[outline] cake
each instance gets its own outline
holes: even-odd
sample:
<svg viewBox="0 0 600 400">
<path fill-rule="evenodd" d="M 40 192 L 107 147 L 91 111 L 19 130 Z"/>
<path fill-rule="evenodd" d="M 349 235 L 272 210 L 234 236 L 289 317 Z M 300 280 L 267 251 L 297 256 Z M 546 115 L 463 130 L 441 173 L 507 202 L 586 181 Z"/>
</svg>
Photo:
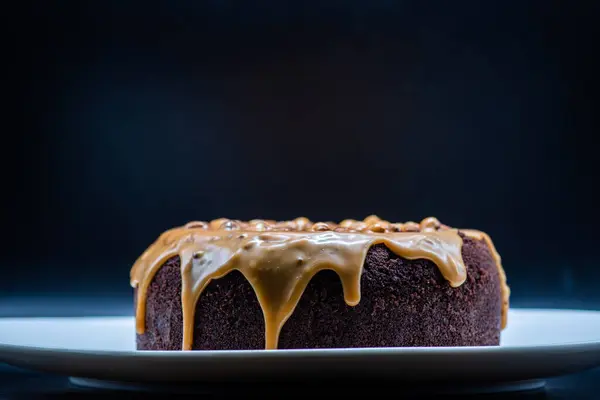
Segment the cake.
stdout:
<svg viewBox="0 0 600 400">
<path fill-rule="evenodd" d="M 465 346 L 499 346 L 501 332 L 507 322 L 509 291 L 500 258 L 489 236 L 478 230 L 450 228 L 431 216 L 419 222 L 391 223 L 373 215 L 361 220 L 345 220 L 339 223 L 311 221 L 304 217 L 289 221 L 255 220 L 245 222 L 221 218 L 210 222 L 197 221 L 165 231 L 135 262 L 130 275 L 134 296 L 136 324 L 137 350 L 219 350 Z"/>
</svg>

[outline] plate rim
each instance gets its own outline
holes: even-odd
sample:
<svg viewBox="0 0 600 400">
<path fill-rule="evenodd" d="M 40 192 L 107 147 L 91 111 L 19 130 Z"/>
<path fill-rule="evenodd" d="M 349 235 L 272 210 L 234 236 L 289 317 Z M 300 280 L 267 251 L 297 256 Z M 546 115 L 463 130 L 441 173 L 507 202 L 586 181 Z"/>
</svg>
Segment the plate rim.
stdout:
<svg viewBox="0 0 600 400">
<path fill-rule="evenodd" d="M 140 358 L 171 357 L 181 358 L 186 357 L 198 358 L 209 357 L 243 357 L 254 356 L 271 358 L 276 357 L 323 357 L 340 356 L 351 357 L 369 355 L 388 355 L 397 356 L 405 354 L 426 354 L 435 355 L 484 353 L 488 354 L 530 351 L 539 352 L 549 352 L 560 350 L 576 351 L 582 348 L 591 348 L 600 350 L 600 334 L 598 339 L 586 341 L 573 341 L 541 344 L 482 346 L 406 347 L 333 348 L 305 349 L 278 349 L 268 350 L 264 349 L 246 350 L 197 350 L 193 351 L 165 350 L 109 350 L 35 346 L 15 344 L 0 343 L 0 360 L 3 360 L 2 353 L 23 351 L 41 353 L 68 353 L 72 355 L 109 357 L 124 356 Z M 14 322 L 57 321 L 94 321 L 98 322 L 104 320 L 133 321 L 134 315 L 121 316 L 90 316 L 30 317 L 0 317 L 0 324 Z M 513 307 L 509 312 L 530 314 L 537 313 L 553 314 L 557 313 L 590 314 L 600 318 L 600 310 L 537 308 L 525 308 Z"/>
<path fill-rule="evenodd" d="M 16 353 L 31 352 L 50 354 L 51 353 L 66 353 L 90 357 L 121 357 L 125 356 L 139 358 L 210 358 L 217 357 L 222 358 L 253 357 L 269 358 L 294 357 L 311 357 L 316 358 L 336 356 L 351 357 L 375 355 L 373 356 L 389 356 L 416 355 L 425 354 L 438 356 L 462 354 L 492 354 L 499 353 L 507 355 L 513 353 L 551 353 L 557 351 L 563 352 L 568 351 L 577 352 L 585 349 L 600 350 L 600 340 L 592 341 L 569 342 L 539 345 L 503 346 L 469 346 L 425 347 L 389 347 L 367 348 L 339 348 L 317 349 L 289 349 L 267 350 L 262 349 L 250 350 L 203 350 L 199 351 L 157 350 L 100 350 L 60 348 L 4 344 L 0 343 L 0 361 L 4 352 Z"/>
<path fill-rule="evenodd" d="M 50 347 L 0 343 L 0 361 L 15 367 L 73 377 L 114 381 L 120 380 L 145 383 L 162 382 L 173 385 L 179 382 L 237 382 L 249 378 L 260 381 L 285 380 L 289 373 L 311 379 L 320 379 L 344 371 L 344 373 L 392 378 L 394 382 L 407 379 L 414 383 L 420 384 L 454 376 L 457 382 L 486 379 L 496 379 L 500 382 L 514 382 L 526 379 L 543 379 L 600 367 L 600 335 L 597 340 L 515 345 L 432 347 L 394 347 L 310 349 L 170 351 L 119 349 Z M 124 323 L 132 326 L 131 338 L 134 343 L 133 316 L 102 316 L 80 317 L 18 317 L 0 318 L 5 323 L 16 321 L 31 323 L 42 320 L 81 321 L 105 322 L 109 319 L 116 324 Z M 555 312 L 572 314 L 573 310 L 549 309 L 513 309 L 531 315 L 537 311 L 547 315 Z M 593 314 L 593 318 L 600 318 L 600 311 L 574 310 L 578 314 Z M 452 368 L 452 360 L 457 360 L 460 365 Z"/>
</svg>

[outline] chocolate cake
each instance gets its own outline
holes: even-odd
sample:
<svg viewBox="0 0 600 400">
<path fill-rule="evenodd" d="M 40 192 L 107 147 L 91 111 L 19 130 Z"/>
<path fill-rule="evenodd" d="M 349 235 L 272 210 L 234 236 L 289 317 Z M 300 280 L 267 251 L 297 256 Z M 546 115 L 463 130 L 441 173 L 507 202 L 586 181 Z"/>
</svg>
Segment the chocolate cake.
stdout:
<svg viewBox="0 0 600 400">
<path fill-rule="evenodd" d="M 138 350 L 220 350 L 443 346 L 491 346 L 499 344 L 501 331 L 506 325 L 509 291 L 500 258 L 487 234 L 479 231 L 449 228 L 431 216 L 418 223 L 392 223 L 371 216 L 362 221 L 345 220 L 340 223 L 312 222 L 305 218 L 282 222 L 258 220 L 246 222 L 223 219 L 207 222 L 195 222 L 164 232 L 137 260 L 131 271 L 131 283 L 134 288 Z"/>
</svg>

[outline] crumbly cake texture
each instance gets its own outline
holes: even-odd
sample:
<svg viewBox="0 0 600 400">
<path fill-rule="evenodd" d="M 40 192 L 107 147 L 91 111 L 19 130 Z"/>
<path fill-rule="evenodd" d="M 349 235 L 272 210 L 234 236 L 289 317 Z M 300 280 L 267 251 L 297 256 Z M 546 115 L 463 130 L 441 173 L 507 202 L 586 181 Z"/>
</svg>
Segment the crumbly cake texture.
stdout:
<svg viewBox="0 0 600 400">
<path fill-rule="evenodd" d="M 342 282 L 335 270 L 321 269 L 310 279 L 288 319 L 282 324 L 277 342 L 278 349 L 443 346 L 491 346 L 499 344 L 502 325 L 505 277 L 495 250 L 484 237 L 454 230 L 461 241 L 460 253 L 466 274 L 464 281 L 453 287 L 433 261 L 425 258 L 409 259 L 395 253 L 384 243 L 374 243 L 366 251 L 360 273 L 360 302 L 350 306 L 345 298 Z M 191 350 L 265 349 L 265 312 L 257 297 L 256 289 L 240 271 L 234 269 L 218 279 L 211 279 L 194 304 Z M 138 350 L 182 350 L 185 324 L 182 302 L 182 268 L 180 255 L 174 254 L 166 259 L 156 271 L 148 285 L 146 295 L 139 299 L 137 286 L 135 300 L 145 302 L 144 330 L 136 335 Z M 454 229 L 441 224 L 433 217 L 419 223 L 392 224 L 369 216 L 366 220 L 339 223 L 313 223 L 304 219 L 290 222 L 258 221 L 244 222 L 227 220 L 191 223 L 182 228 L 219 232 L 223 235 L 251 231 L 254 226 L 265 232 L 336 232 L 342 235 L 365 232 L 369 234 L 393 234 L 428 233 Z"/>
</svg>

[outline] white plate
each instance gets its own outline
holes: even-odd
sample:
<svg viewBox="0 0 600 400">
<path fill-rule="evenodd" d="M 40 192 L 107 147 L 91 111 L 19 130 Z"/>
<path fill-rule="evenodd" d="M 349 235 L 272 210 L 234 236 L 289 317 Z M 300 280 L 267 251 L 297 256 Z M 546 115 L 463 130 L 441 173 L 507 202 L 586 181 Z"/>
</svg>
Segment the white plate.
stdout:
<svg viewBox="0 0 600 400">
<path fill-rule="evenodd" d="M 321 350 L 227 351 L 174 352 L 147 351 L 141 352 L 134 350 L 134 321 L 132 317 L 55 318 L 20 318 L 0 319 L 0 360 L 15 366 L 79 377 L 74 381 L 94 385 L 101 381 L 134 382 L 142 384 L 200 382 L 210 383 L 255 380 L 301 380 L 340 377 L 347 379 L 353 377 L 382 379 L 386 378 L 420 385 L 433 382 L 472 385 L 506 384 L 518 382 L 521 388 L 539 387 L 543 378 L 574 372 L 600 365 L 600 312 L 588 311 L 511 309 L 509 316 L 509 327 L 503 332 L 501 346 L 493 347 L 335 349 Z"/>
</svg>

